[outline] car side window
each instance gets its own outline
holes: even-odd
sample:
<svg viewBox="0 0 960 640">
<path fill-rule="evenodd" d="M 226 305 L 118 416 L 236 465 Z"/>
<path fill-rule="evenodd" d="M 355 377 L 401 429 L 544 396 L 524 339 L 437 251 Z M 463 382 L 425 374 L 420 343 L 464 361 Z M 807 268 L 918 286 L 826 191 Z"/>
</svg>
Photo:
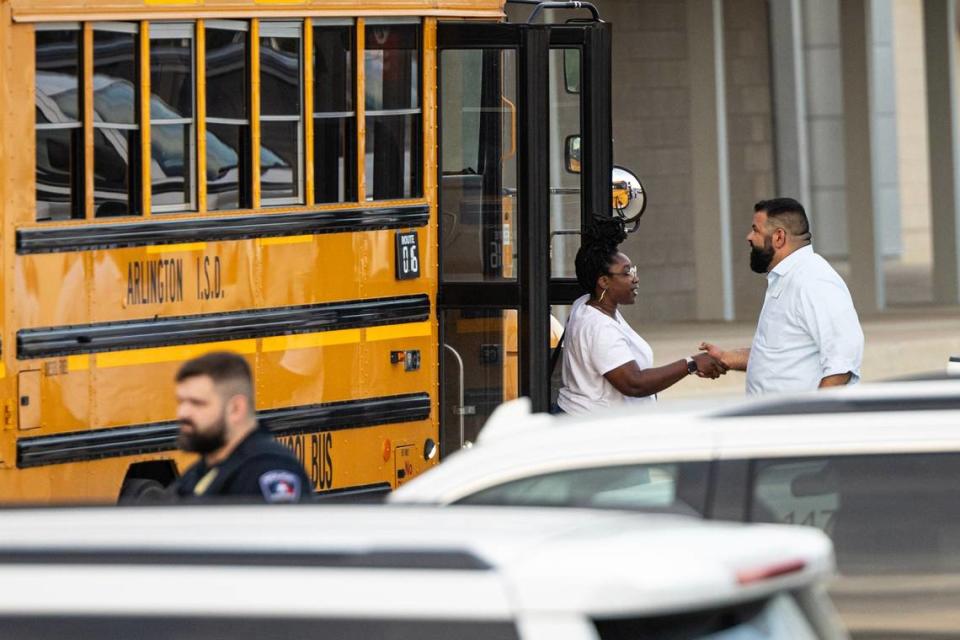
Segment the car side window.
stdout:
<svg viewBox="0 0 960 640">
<path fill-rule="evenodd" d="M 460 500 L 458 504 L 487 505 L 590 507 L 676 511 L 699 515 L 703 513 L 706 494 L 707 463 L 691 463 L 651 464 L 623 465 L 567 470 L 515 480 L 483 490 Z"/>
<path fill-rule="evenodd" d="M 815 526 L 825 531 L 833 540 L 840 570 L 846 575 L 908 572 L 927 573 L 944 573 L 960 571 L 960 454 L 951 453 L 842 456 L 753 461 L 750 516 L 752 521 L 793 523 Z"/>
<path fill-rule="evenodd" d="M 815 526 L 830 535 L 837 508 L 838 494 L 832 467 L 827 459 L 807 459 L 770 463 L 759 463 L 755 468 L 751 509 L 751 521 L 774 522 Z"/>
</svg>

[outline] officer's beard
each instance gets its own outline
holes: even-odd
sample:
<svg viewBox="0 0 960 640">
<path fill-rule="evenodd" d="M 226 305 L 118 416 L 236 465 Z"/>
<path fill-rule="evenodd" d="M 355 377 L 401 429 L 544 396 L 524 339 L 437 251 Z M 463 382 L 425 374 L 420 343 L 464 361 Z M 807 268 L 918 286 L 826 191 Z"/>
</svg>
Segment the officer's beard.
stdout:
<svg viewBox="0 0 960 640">
<path fill-rule="evenodd" d="M 203 431 L 198 429 L 196 423 L 191 420 L 187 419 L 181 421 L 181 427 L 177 439 L 177 445 L 181 450 L 205 455 L 221 449 L 226 443 L 226 423 L 225 414 L 220 416 L 218 420 Z M 184 431 L 184 424 L 193 428 L 189 431 Z"/>
<path fill-rule="evenodd" d="M 772 245 L 772 237 L 765 237 L 763 247 L 756 247 L 751 244 L 750 263 L 751 270 L 759 274 L 767 273 L 774 257 L 774 249 Z"/>
</svg>

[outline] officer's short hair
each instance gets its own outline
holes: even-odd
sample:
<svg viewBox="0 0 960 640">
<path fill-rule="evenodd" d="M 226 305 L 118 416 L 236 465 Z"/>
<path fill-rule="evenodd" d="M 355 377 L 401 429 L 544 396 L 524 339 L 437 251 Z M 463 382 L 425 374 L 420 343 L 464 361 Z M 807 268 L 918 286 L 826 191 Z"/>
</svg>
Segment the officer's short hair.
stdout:
<svg viewBox="0 0 960 640">
<path fill-rule="evenodd" d="M 769 222 L 785 228 L 789 233 L 795 236 L 802 236 L 810 233 L 809 222 L 804 208 L 800 202 L 792 198 L 784 197 L 758 201 L 754 206 L 754 212 L 766 211 Z"/>
<path fill-rule="evenodd" d="M 176 373 L 175 382 L 180 383 L 187 379 L 199 376 L 206 376 L 211 378 L 216 386 L 224 391 L 223 395 L 227 397 L 240 394 L 247 397 L 251 414 L 254 409 L 253 379 L 251 369 L 246 360 L 235 353 L 222 351 L 212 352 L 185 362 Z"/>
</svg>

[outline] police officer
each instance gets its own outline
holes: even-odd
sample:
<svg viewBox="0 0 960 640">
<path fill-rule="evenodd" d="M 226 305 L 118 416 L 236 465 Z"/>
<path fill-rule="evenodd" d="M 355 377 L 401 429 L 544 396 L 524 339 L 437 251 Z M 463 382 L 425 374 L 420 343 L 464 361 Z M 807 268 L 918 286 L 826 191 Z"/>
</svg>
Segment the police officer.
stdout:
<svg viewBox="0 0 960 640">
<path fill-rule="evenodd" d="M 180 428 L 177 442 L 179 449 L 200 454 L 200 459 L 173 485 L 173 491 L 180 500 L 201 499 L 205 497 L 273 503 L 301 502 L 312 494 L 311 486 L 300 462 L 289 450 L 278 443 L 263 429 L 259 428 L 254 408 L 253 382 L 250 367 L 243 358 L 233 353 L 213 352 L 184 363 L 176 375 L 177 418 Z"/>
</svg>

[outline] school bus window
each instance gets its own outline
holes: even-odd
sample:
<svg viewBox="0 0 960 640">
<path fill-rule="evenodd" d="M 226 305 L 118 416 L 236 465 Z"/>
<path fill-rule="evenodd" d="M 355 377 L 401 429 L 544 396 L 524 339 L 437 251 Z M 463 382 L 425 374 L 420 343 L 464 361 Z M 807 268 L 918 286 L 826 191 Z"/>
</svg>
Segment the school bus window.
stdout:
<svg viewBox="0 0 960 640">
<path fill-rule="evenodd" d="M 208 21 L 205 30 L 206 47 L 205 51 L 206 81 L 207 126 L 206 144 L 207 210 L 225 210 L 250 207 L 250 126 L 248 96 L 248 23 L 241 21 Z"/>
<path fill-rule="evenodd" d="M 260 167 L 262 203 L 268 205 L 303 204 L 303 132 L 301 72 L 302 24 L 285 22 L 262 22 L 260 44 L 261 146 Z"/>
<path fill-rule="evenodd" d="M 319 203 L 345 202 L 356 200 L 356 141 L 356 122 L 354 106 L 353 39 L 353 26 L 316 25 L 314 29 L 314 114 L 314 167 L 315 201 Z"/>
<path fill-rule="evenodd" d="M 190 24 L 152 24 L 150 29 L 151 155 L 152 212 L 190 211 L 195 209 L 195 181 L 194 62 L 194 26 Z"/>
<path fill-rule="evenodd" d="M 36 63 L 35 90 L 36 146 L 36 220 L 43 221 L 83 218 L 83 131 L 80 106 L 81 102 L 82 34 L 79 24 L 38 26 L 36 34 L 35 57 Z"/>
<path fill-rule="evenodd" d="M 138 65 L 138 25 L 134 23 L 103 23 L 95 25 L 93 36 L 94 96 L 94 204 L 96 217 L 140 215 L 139 186 L 140 179 L 139 124 L 137 115 Z"/>
<path fill-rule="evenodd" d="M 418 24 L 374 24 L 366 25 L 364 65 L 366 93 L 365 97 L 366 123 L 365 179 L 368 200 L 419 197 L 422 192 L 421 180 L 422 166 L 421 159 L 422 137 L 420 91 L 420 29 Z"/>
</svg>

